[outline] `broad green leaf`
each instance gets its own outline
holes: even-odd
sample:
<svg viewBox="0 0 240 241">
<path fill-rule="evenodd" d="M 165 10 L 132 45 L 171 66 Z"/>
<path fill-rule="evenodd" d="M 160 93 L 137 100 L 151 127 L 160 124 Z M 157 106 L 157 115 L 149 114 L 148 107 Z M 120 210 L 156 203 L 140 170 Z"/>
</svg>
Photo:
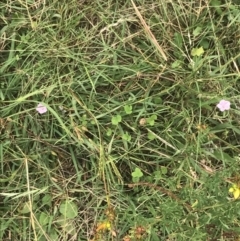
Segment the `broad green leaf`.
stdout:
<svg viewBox="0 0 240 241">
<path fill-rule="evenodd" d="M 195 36 L 197 36 L 202 32 L 202 28 L 200 27 L 196 27 L 193 32 L 194 37 Z"/>
<path fill-rule="evenodd" d="M 173 68 L 176 68 L 180 66 L 181 66 L 181 61 L 177 60 L 175 61 L 171 64 L 172 69 Z"/>
<path fill-rule="evenodd" d="M 108 128 L 106 134 L 107 136 L 111 136 L 112 134 L 112 129 Z"/>
<path fill-rule="evenodd" d="M 203 47 L 199 47 L 201 48 L 193 48 L 191 51 L 191 55 L 194 56 L 201 56 L 204 52 L 204 51 Z"/>
<path fill-rule="evenodd" d="M 37 204 L 33 203 L 32 204 L 31 210 L 30 207 L 29 202 L 25 202 L 22 207 L 23 208 L 19 210 L 20 213 L 25 214 L 30 213 L 32 208 L 32 210 L 35 210 L 36 209 L 36 205 Z"/>
<path fill-rule="evenodd" d="M 162 104 L 164 102 L 161 98 L 160 96 L 156 96 L 158 97 L 153 97 L 152 101 L 153 101 L 154 104 Z"/>
<path fill-rule="evenodd" d="M 201 45 L 204 49 L 208 49 L 210 44 L 208 40 L 207 39 L 203 39 L 200 43 Z"/>
<path fill-rule="evenodd" d="M 59 239 L 58 233 L 53 229 L 51 229 L 49 235 L 51 241 L 58 241 Z"/>
<path fill-rule="evenodd" d="M 118 115 L 112 117 L 112 124 L 114 125 L 118 125 L 120 123 L 122 119 L 121 115 L 118 114 Z"/>
<path fill-rule="evenodd" d="M 125 105 L 124 108 L 126 114 L 131 114 L 132 112 L 132 106 L 130 105 Z"/>
<path fill-rule="evenodd" d="M 43 205 L 47 205 L 50 206 L 52 201 L 52 196 L 50 194 L 46 194 L 42 199 L 42 203 Z"/>
<path fill-rule="evenodd" d="M 29 202 L 25 202 L 21 210 L 19 210 L 20 213 L 25 214 L 30 213 L 30 211 Z"/>
<path fill-rule="evenodd" d="M 74 224 L 75 223 L 69 222 L 67 222 L 63 227 L 62 225 L 62 229 L 65 230 L 63 231 L 71 235 L 75 235 L 76 233 L 76 228 Z"/>
<path fill-rule="evenodd" d="M 67 233 L 70 234 L 74 235 L 76 232 L 76 231 L 75 227 L 73 223 L 70 219 L 66 219 L 66 217 L 64 216 L 59 216 L 57 220 L 56 221 L 57 224 L 61 226 L 62 230 Z"/>
<path fill-rule="evenodd" d="M 175 33 L 174 34 L 174 42 L 177 46 L 178 48 L 182 49 L 183 43 L 183 39 L 181 34 L 177 32 Z"/>
<path fill-rule="evenodd" d="M 161 166 L 161 172 L 163 175 L 167 174 L 168 170 L 167 167 L 163 166 Z"/>
<path fill-rule="evenodd" d="M 154 140 L 155 139 L 155 135 L 152 134 L 154 133 L 148 132 L 148 139 L 150 140 Z"/>
<path fill-rule="evenodd" d="M 150 126 L 154 126 L 155 122 L 156 119 L 157 121 L 157 115 L 153 114 L 155 115 L 153 115 L 148 118 L 147 117 L 147 122 Z"/>
<path fill-rule="evenodd" d="M 59 210 L 62 215 L 66 218 L 75 218 L 78 214 L 78 208 L 76 204 L 72 201 L 67 200 L 63 202 L 60 206 L 60 210 Z"/>
<path fill-rule="evenodd" d="M 138 177 L 132 177 L 132 181 L 135 183 L 139 182 L 140 178 Z"/>
<path fill-rule="evenodd" d="M 156 116 L 155 114 L 150 117 L 152 120 L 157 120 L 157 114 Z"/>
<path fill-rule="evenodd" d="M 56 223 L 61 226 L 64 226 L 68 220 L 67 218 L 66 220 L 66 217 L 62 215 L 61 215 L 56 219 Z"/>
<path fill-rule="evenodd" d="M 50 220 L 50 216 L 46 213 L 45 212 L 41 212 L 39 219 L 39 223 L 43 226 L 47 225 L 48 224 Z"/>
<path fill-rule="evenodd" d="M 138 168 L 135 168 L 134 172 L 132 172 L 132 177 L 134 177 L 139 178 L 143 176 L 143 175 L 142 171 Z"/>
<path fill-rule="evenodd" d="M 157 180 L 161 179 L 162 175 L 162 172 L 159 170 L 155 171 L 154 171 L 153 175 L 154 173 L 154 179 Z"/>
<path fill-rule="evenodd" d="M 131 135 L 127 132 L 123 134 L 122 137 L 123 139 L 127 141 L 131 141 Z"/>
<path fill-rule="evenodd" d="M 215 9 L 218 14 L 222 14 L 221 6 L 221 2 L 218 0 L 211 0 L 210 5 L 215 8 Z"/>
</svg>

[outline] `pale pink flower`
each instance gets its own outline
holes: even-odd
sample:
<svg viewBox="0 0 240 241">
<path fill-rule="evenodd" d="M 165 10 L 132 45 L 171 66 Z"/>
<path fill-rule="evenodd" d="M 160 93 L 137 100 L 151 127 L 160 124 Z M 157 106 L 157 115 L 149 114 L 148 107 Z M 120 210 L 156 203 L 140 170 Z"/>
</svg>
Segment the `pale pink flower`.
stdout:
<svg viewBox="0 0 240 241">
<path fill-rule="evenodd" d="M 36 108 L 36 110 L 39 114 L 43 114 L 47 112 L 47 107 L 45 106 L 41 103 L 39 103 Z"/>
<path fill-rule="evenodd" d="M 219 110 L 223 112 L 223 111 L 231 109 L 230 108 L 230 103 L 231 105 L 230 101 L 225 100 L 221 100 L 217 105 L 217 106 L 219 109 Z"/>
</svg>

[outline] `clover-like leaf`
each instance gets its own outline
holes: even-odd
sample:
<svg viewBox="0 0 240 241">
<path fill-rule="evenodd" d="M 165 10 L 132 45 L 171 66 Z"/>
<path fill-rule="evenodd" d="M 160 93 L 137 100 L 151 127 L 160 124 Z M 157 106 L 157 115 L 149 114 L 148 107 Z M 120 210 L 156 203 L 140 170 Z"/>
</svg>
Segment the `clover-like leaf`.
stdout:
<svg viewBox="0 0 240 241">
<path fill-rule="evenodd" d="M 131 114 L 132 112 L 132 106 L 130 105 L 125 105 L 124 108 L 125 113 L 127 114 Z"/>
<path fill-rule="evenodd" d="M 143 174 L 141 170 L 139 168 L 135 168 L 134 172 L 132 172 L 132 177 L 137 178 L 139 178 L 143 176 Z"/>
<path fill-rule="evenodd" d="M 131 135 L 127 132 L 122 135 L 123 140 L 130 141 L 131 141 Z"/>
<path fill-rule="evenodd" d="M 122 120 L 121 114 L 120 116 L 119 114 L 117 115 L 112 117 L 112 124 L 114 125 L 118 125 Z"/>
<path fill-rule="evenodd" d="M 157 115 L 153 114 L 155 115 L 153 115 L 148 118 L 147 117 L 147 122 L 150 126 L 154 126 L 155 122 L 156 119 L 157 121 Z"/>
</svg>

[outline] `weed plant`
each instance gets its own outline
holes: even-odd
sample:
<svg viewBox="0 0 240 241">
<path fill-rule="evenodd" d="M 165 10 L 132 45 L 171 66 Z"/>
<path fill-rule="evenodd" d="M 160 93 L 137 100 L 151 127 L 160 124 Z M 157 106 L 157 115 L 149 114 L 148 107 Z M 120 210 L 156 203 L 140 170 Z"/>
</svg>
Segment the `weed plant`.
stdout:
<svg viewBox="0 0 240 241">
<path fill-rule="evenodd" d="M 239 173 L 240 167 L 240 0 L 207 0 L 203 1 L 159 0 L 118 0 L 67 0 L 58 1 L 54 0 L 1 0 L 0 5 L 0 128 L 0 240 L 22 241 L 27 240 L 43 241 L 106 240 L 118 241 L 201 240 L 239 240 L 240 230 Z M 230 110 L 220 111 L 217 105 L 222 99 L 230 102 Z M 40 103 L 42 110 L 36 109 Z"/>
</svg>

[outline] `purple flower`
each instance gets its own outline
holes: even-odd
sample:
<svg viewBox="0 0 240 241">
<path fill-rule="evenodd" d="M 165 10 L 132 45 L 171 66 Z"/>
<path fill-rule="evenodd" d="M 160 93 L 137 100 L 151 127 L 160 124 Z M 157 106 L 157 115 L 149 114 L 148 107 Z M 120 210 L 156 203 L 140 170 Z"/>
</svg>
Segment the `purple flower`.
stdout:
<svg viewBox="0 0 240 241">
<path fill-rule="evenodd" d="M 219 110 L 223 112 L 223 111 L 231 109 L 230 108 L 230 103 L 231 105 L 230 101 L 225 100 L 221 100 L 217 105 L 217 106 L 219 109 Z"/>
<path fill-rule="evenodd" d="M 47 110 L 46 106 L 45 106 L 41 103 L 39 103 L 36 108 L 36 110 L 39 114 L 43 114 L 47 112 Z"/>
</svg>

